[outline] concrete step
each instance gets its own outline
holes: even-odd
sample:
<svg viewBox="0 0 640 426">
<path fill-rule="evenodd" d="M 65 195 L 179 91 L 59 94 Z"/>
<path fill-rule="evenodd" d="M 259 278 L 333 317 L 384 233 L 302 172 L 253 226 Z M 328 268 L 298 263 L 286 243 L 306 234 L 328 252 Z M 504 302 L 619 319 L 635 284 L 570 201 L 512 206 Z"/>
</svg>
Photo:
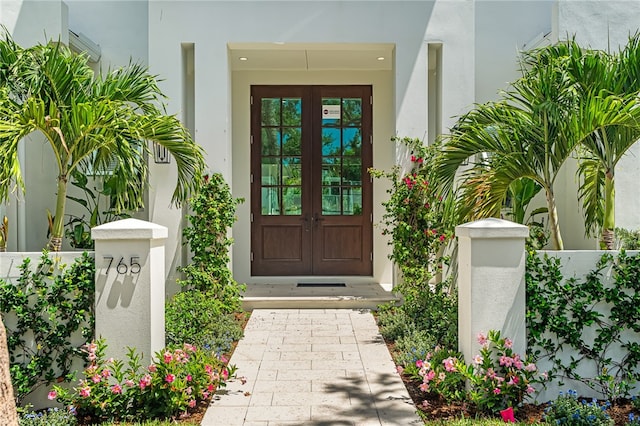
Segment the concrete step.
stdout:
<svg viewBox="0 0 640 426">
<path fill-rule="evenodd" d="M 375 309 L 378 305 L 398 300 L 396 295 L 375 283 L 359 284 L 343 283 L 317 283 L 307 285 L 291 284 L 247 284 L 247 289 L 243 297 L 243 306 L 244 310 L 263 309 Z"/>
</svg>

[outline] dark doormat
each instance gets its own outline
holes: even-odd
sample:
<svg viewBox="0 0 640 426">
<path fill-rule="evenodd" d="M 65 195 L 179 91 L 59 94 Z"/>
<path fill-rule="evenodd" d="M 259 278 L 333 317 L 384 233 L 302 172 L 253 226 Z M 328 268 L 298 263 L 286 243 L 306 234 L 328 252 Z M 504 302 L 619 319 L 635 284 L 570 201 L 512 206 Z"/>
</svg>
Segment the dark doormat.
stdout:
<svg viewBox="0 0 640 426">
<path fill-rule="evenodd" d="M 325 288 L 327 288 L 346 287 L 346 283 L 297 283 L 297 287 L 302 288 L 318 287 Z"/>
</svg>

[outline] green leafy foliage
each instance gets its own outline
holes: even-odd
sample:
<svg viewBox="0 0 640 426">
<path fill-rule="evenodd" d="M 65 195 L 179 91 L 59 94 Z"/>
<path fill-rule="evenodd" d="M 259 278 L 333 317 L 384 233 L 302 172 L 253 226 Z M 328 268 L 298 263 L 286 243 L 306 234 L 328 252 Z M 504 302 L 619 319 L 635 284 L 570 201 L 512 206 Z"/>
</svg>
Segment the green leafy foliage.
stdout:
<svg viewBox="0 0 640 426">
<path fill-rule="evenodd" d="M 77 418 L 67 410 L 63 410 L 58 408 L 51 408 L 46 411 L 34 412 L 28 412 L 20 414 L 19 423 L 20 426 L 73 426 L 77 425 Z"/>
<path fill-rule="evenodd" d="M 640 256 L 629 256 L 623 251 L 615 258 L 610 254 L 603 255 L 593 271 L 582 280 L 571 278 L 566 279 L 562 276 L 560 260 L 548 256 L 540 257 L 534 254 L 528 256 L 526 278 L 528 346 L 537 359 L 547 358 L 554 363 L 549 375 L 579 381 L 603 395 L 605 399 L 612 401 L 629 395 L 630 390 L 640 377 L 640 345 L 637 340 L 640 329 Z M 583 377 L 575 371 L 578 366 L 589 365 L 595 367 L 595 377 Z M 566 350 L 575 354 L 568 359 L 556 355 Z M 612 276 L 608 284 L 604 284 L 605 275 Z M 621 351 L 623 355 L 616 357 L 612 356 L 615 351 Z"/>
<path fill-rule="evenodd" d="M 208 398 L 217 387 L 224 387 L 228 378 L 234 374 L 235 368 L 225 366 L 226 359 L 217 358 L 213 353 L 187 344 L 180 348 L 167 348 L 155 354 L 152 364 L 147 367 L 141 366 L 141 356 L 133 349 L 129 349 L 126 361 L 105 358 L 106 343 L 102 340 L 85 345 L 85 351 L 91 363 L 83 372 L 84 378 L 79 381 L 78 386 L 71 390 L 56 385 L 49 395 L 49 399 L 55 399 L 67 406 L 81 419 L 89 423 L 108 420 L 134 420 L 171 417 L 195 407 L 197 403 Z"/>
<path fill-rule="evenodd" d="M 378 317 L 382 333 L 386 338 L 394 340 L 410 335 L 419 336 L 422 343 L 429 341 L 450 348 L 457 347 L 457 299 L 449 281 L 440 278 L 443 266 L 449 264 L 449 258 L 442 254 L 452 238 L 455 212 L 453 199 L 443 199 L 435 192 L 432 182 L 436 180 L 434 164 L 438 151 L 437 145 L 425 146 L 419 139 L 393 138 L 399 150 L 406 150 L 410 163 L 406 172 L 398 166 L 387 172 L 370 169 L 372 177 L 386 179 L 391 183 L 389 200 L 383 203 L 385 210 L 382 223 L 382 233 L 390 237 L 389 243 L 393 249 L 390 256 L 400 270 L 401 280 L 394 289 L 402 294 L 403 302 L 401 306 L 388 306 L 381 310 Z"/>
<path fill-rule="evenodd" d="M 229 265 L 230 260 L 229 249 L 233 241 L 228 235 L 229 229 L 236 220 L 235 213 L 237 205 L 244 200 L 233 198 L 228 185 L 221 174 L 216 173 L 206 177 L 198 192 L 189 201 L 189 206 L 193 213 L 188 216 L 189 226 L 184 229 L 183 235 L 192 253 L 191 263 L 179 269 L 186 278 L 178 282 L 185 288 L 203 291 L 220 301 L 220 312 L 230 313 L 240 310 L 240 294 L 243 289 L 233 278 Z"/>
<path fill-rule="evenodd" d="M 418 373 L 422 380 L 421 391 L 438 393 L 448 401 L 466 399 L 472 402 L 480 412 L 495 413 L 508 407 L 516 408 L 529 395 L 534 392 L 532 384 L 540 381 L 536 365 L 528 361 L 512 350 L 512 343 L 510 339 L 501 337 L 498 331 L 490 330 L 487 336 L 481 333 L 478 336 L 478 341 L 482 346 L 480 351 L 468 365 L 463 361 L 461 354 L 441 349 L 428 354 L 426 358 L 417 362 L 416 366 L 420 369 Z M 469 383 L 465 391 L 465 382 Z"/>
<path fill-rule="evenodd" d="M 621 228 L 616 228 L 615 233 L 617 241 L 618 249 L 631 250 L 640 250 L 640 230 L 629 230 Z"/>
<path fill-rule="evenodd" d="M 167 303 L 165 311 L 167 344 L 179 345 L 186 343 L 210 349 L 219 354 L 229 353 L 232 343 L 241 339 L 243 332 L 242 327 L 232 314 L 222 313 L 225 309 L 217 298 L 207 292 L 203 292 L 196 290 L 188 290 L 177 294 Z"/>
<path fill-rule="evenodd" d="M 56 381 L 69 380 L 73 359 L 80 355 L 79 347 L 94 336 L 94 282 L 95 268 L 94 261 L 86 252 L 71 265 L 67 266 L 60 264 L 49 253 L 44 252 L 35 268 L 27 257 L 20 267 L 21 275 L 14 284 L 0 280 L 0 311 L 7 330 L 7 340 L 10 356 L 10 365 L 13 387 L 18 403 L 36 388 Z"/>
<path fill-rule="evenodd" d="M 610 405 L 608 402 L 601 404 L 596 400 L 592 400 L 588 402 L 585 400 L 579 400 L 575 391 L 571 390 L 565 394 L 561 393 L 556 400 L 551 402 L 549 406 L 545 410 L 545 414 L 544 419 L 547 423 L 559 425 L 578 426 L 586 425 L 601 426 L 613 426 L 614 422 L 606 412 Z"/>
<path fill-rule="evenodd" d="M 65 237 L 69 238 L 70 245 L 75 248 L 86 249 L 94 249 L 94 242 L 91 236 L 91 229 L 96 226 L 116 220 L 130 217 L 129 213 L 119 212 L 112 208 L 107 208 L 104 204 L 113 191 L 112 179 L 108 175 L 95 178 L 100 182 L 94 182 L 91 186 L 88 176 L 74 169 L 71 173 L 72 179 L 70 183 L 74 187 L 82 191 L 82 197 L 67 195 L 67 199 L 71 200 L 83 207 L 85 214 L 79 216 L 73 215 L 69 215 L 69 219 L 65 224 Z"/>
</svg>

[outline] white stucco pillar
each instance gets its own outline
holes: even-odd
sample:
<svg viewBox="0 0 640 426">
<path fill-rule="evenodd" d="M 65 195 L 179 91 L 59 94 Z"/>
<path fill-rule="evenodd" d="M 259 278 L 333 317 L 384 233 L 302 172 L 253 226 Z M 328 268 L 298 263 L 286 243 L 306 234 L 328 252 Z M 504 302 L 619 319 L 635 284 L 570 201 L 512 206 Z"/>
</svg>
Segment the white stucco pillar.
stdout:
<svg viewBox="0 0 640 426">
<path fill-rule="evenodd" d="M 125 219 L 98 226 L 92 229 L 92 236 L 95 241 L 96 276 L 95 283 L 96 337 L 105 339 L 108 346 L 107 356 L 124 360 L 128 347 L 135 347 L 148 364 L 154 353 L 165 346 L 165 320 L 164 315 L 165 293 L 165 252 L 164 245 L 168 235 L 168 229 L 163 226 L 136 219 Z"/>
<path fill-rule="evenodd" d="M 504 337 L 512 338 L 514 351 L 523 355 L 526 350 L 525 307 L 525 239 L 528 235 L 528 227 L 505 220 L 489 218 L 455 227 L 458 240 L 458 275 L 459 308 L 458 306 L 459 349 L 468 363 L 480 348 L 476 338 L 479 332 L 486 334 L 490 330 L 499 330 Z"/>
</svg>

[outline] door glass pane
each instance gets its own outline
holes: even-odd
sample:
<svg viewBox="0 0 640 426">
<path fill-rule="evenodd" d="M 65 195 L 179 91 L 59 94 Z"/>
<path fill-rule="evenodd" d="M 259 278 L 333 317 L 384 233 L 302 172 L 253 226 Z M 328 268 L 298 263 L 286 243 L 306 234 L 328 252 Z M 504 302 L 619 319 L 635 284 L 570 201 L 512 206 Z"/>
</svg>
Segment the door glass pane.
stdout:
<svg viewBox="0 0 640 426">
<path fill-rule="evenodd" d="M 283 155 L 298 156 L 302 155 L 301 148 L 301 138 L 302 130 L 299 126 L 295 128 L 284 128 L 283 131 L 282 143 L 283 147 Z"/>
<path fill-rule="evenodd" d="M 340 133 L 340 129 L 334 128 L 322 128 L 322 156 L 336 155 L 340 155 L 341 149 Z"/>
<path fill-rule="evenodd" d="M 301 98 L 283 98 L 282 101 L 282 126 L 301 126 L 302 109 Z"/>
<path fill-rule="evenodd" d="M 261 211 L 262 215 L 279 215 L 280 213 L 279 187 L 261 187 L 261 199 L 262 197 Z"/>
<path fill-rule="evenodd" d="M 301 185 L 301 157 L 283 157 L 282 164 L 282 185 Z"/>
<path fill-rule="evenodd" d="M 263 157 L 261 161 L 261 174 L 262 176 L 261 181 L 262 185 L 280 185 L 280 159 L 271 157 Z"/>
<path fill-rule="evenodd" d="M 341 197 L 340 193 L 342 189 L 338 186 L 333 187 L 322 187 L 322 215 L 341 215 L 341 202 L 340 204 Z"/>
<path fill-rule="evenodd" d="M 361 124 L 362 118 L 362 100 L 359 98 L 352 98 L 354 99 L 345 98 L 342 102 L 342 126 L 357 126 Z"/>
<path fill-rule="evenodd" d="M 362 215 L 362 187 L 347 187 L 343 189 L 343 215 Z"/>
<path fill-rule="evenodd" d="M 263 98 L 261 104 L 262 108 L 261 115 L 261 122 L 263 126 L 278 126 L 280 123 L 280 98 Z"/>
<path fill-rule="evenodd" d="M 343 155 L 348 156 L 360 156 L 361 154 L 362 141 L 361 128 L 343 128 Z"/>
<path fill-rule="evenodd" d="M 283 187 L 283 209 L 285 215 L 301 215 L 302 211 L 301 200 L 302 188 L 298 186 L 293 187 Z"/>
<path fill-rule="evenodd" d="M 341 108 L 341 98 L 322 98 L 322 126 L 337 126 L 340 124 Z"/>
<path fill-rule="evenodd" d="M 322 186 L 339 186 L 341 182 L 340 166 L 339 162 L 336 164 L 322 164 Z"/>
<path fill-rule="evenodd" d="M 264 157 L 264 155 L 280 155 L 280 133 L 279 129 L 273 128 L 262 128 L 261 133 L 262 137 L 261 144 L 261 153 Z"/>
<path fill-rule="evenodd" d="M 362 185 L 362 172 L 361 159 L 358 157 L 343 157 L 342 184 L 347 185 L 351 185 L 358 186 Z"/>
</svg>

